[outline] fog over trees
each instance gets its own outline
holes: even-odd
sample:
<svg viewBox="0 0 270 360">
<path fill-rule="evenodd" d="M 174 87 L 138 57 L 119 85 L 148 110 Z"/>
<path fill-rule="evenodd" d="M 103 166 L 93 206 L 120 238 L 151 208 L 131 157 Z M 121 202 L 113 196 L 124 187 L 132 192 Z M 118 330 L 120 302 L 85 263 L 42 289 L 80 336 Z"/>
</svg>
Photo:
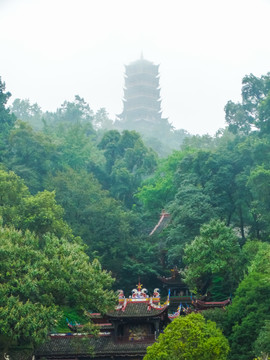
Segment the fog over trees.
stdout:
<svg viewBox="0 0 270 360">
<path fill-rule="evenodd" d="M 248 360 L 269 354 L 270 288 L 270 264 L 270 73 L 258 77 L 251 74 L 243 77 L 241 102 L 235 103 L 229 100 L 224 106 L 227 126 L 214 136 L 188 134 L 183 130 L 157 128 L 151 139 L 132 129 L 119 129 L 104 108 L 94 112 L 86 101 L 77 94 L 73 101 L 66 101 L 54 112 L 43 112 L 39 105 L 28 99 L 14 99 L 9 108 L 7 102 L 11 95 L 2 78 L 0 82 L 0 213 L 1 217 L 0 240 L 0 347 L 3 354 L 10 346 L 35 346 L 46 339 L 47 331 L 60 329 L 67 313 L 74 310 L 78 317 L 83 317 L 83 309 L 104 312 L 114 304 L 115 296 L 113 291 L 120 288 L 130 291 L 140 276 L 145 287 L 152 291 L 157 285 L 157 276 L 168 276 L 172 267 L 180 269 L 184 280 L 193 292 L 202 295 L 210 292 L 212 300 L 219 301 L 232 297 L 233 301 L 225 310 L 206 311 L 204 317 L 200 315 L 180 320 L 184 323 L 179 327 L 174 321 L 147 354 L 145 358 L 167 359 L 177 349 L 171 349 L 165 344 L 174 342 L 179 330 L 187 326 L 198 330 L 204 340 L 210 333 L 217 338 L 218 346 L 203 341 L 204 347 L 216 346 L 221 355 L 215 359 Z M 170 221 L 162 231 L 149 236 L 164 208 L 170 215 Z M 161 357 L 165 346 L 167 357 Z M 177 326 L 173 336 L 169 330 Z M 159 136 L 163 132 L 163 147 Z M 164 148 L 172 138 L 171 146 Z"/>
</svg>

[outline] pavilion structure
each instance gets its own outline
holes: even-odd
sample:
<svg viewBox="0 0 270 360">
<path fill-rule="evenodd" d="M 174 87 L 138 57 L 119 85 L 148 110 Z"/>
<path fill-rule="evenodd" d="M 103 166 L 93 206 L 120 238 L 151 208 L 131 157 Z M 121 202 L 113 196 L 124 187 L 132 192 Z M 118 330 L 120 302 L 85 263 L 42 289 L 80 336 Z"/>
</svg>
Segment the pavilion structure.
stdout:
<svg viewBox="0 0 270 360">
<path fill-rule="evenodd" d="M 192 293 L 189 290 L 186 284 L 183 282 L 181 274 L 179 270 L 176 267 L 171 270 L 171 276 L 169 277 L 159 276 L 158 278 L 162 283 L 162 287 L 167 290 L 165 291 L 170 293 L 170 310 L 175 310 L 178 306 L 179 304 L 183 304 L 183 307 L 187 308 L 191 306 L 193 299 Z"/>
<path fill-rule="evenodd" d="M 185 283 L 184 283 L 180 272 L 176 267 L 171 270 L 171 277 L 157 277 L 162 282 L 163 286 L 169 294 L 169 318 L 171 321 L 177 317 L 181 315 L 186 315 L 192 312 L 200 312 L 206 310 L 217 308 L 224 308 L 231 303 L 231 297 L 223 301 L 208 301 L 209 294 L 202 296 L 198 298 L 192 294 Z"/>
</svg>

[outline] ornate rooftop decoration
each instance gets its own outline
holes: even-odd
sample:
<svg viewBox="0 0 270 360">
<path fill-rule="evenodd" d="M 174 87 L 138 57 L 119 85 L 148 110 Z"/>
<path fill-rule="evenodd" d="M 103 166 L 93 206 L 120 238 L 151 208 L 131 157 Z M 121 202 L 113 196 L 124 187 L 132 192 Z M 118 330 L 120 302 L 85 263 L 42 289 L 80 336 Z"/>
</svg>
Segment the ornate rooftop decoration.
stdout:
<svg viewBox="0 0 270 360">
<path fill-rule="evenodd" d="M 124 295 L 123 289 L 118 291 L 119 302 L 114 311 L 110 311 L 107 315 L 109 317 L 140 317 L 158 316 L 162 314 L 168 308 L 169 304 L 169 297 L 164 304 L 160 305 L 160 292 L 158 288 L 154 289 L 153 295 L 150 297 L 148 294 L 148 290 L 140 283 L 132 291 L 132 293 L 127 299 Z"/>
<path fill-rule="evenodd" d="M 172 270 L 171 268 L 171 276 L 169 277 L 159 276 L 158 279 L 162 281 L 164 284 L 171 285 L 180 285 L 184 284 L 182 278 L 180 270 L 176 267 L 175 266 Z"/>
</svg>

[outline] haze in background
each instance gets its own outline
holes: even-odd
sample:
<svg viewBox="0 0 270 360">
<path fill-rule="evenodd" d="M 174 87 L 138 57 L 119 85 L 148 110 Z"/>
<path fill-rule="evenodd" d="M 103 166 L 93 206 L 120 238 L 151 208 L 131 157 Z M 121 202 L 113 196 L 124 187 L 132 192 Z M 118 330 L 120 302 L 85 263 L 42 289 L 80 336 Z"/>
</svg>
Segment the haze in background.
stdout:
<svg viewBox="0 0 270 360">
<path fill-rule="evenodd" d="M 54 111 L 66 100 L 73 100 L 76 93 L 84 98 L 95 112 L 99 107 L 105 107 L 113 120 L 122 110 L 122 105 L 124 78 L 124 65 L 139 58 L 142 51 L 146 59 L 160 64 L 160 78 L 163 114 L 177 129 L 182 128 L 194 134 L 215 133 L 219 128 L 224 127 L 224 106 L 228 100 L 239 101 L 240 97 L 241 80 L 247 74 L 252 73 L 257 76 L 270 72 L 269 23 L 270 4 L 269 0 L 219 0 L 195 0 L 191 1 L 173 0 L 166 1 L 156 0 L 139 0 L 135 1 L 121 0 L 0 0 L 0 75 L 6 83 L 6 89 L 12 93 L 11 102 L 16 98 L 29 98 L 31 103 L 36 102 L 41 106 L 43 111 Z"/>
</svg>

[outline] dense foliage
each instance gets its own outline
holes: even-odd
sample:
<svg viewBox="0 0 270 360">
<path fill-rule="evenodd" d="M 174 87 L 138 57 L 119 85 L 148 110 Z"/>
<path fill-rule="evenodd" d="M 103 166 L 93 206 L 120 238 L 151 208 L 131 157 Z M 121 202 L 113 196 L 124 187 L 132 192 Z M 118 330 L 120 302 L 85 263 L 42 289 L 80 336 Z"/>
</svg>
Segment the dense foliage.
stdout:
<svg viewBox="0 0 270 360">
<path fill-rule="evenodd" d="M 47 234 L 43 236 L 42 240 L 36 237 L 28 230 L 24 233 L 8 228 L 0 228 L 0 235 L 1 241 L 0 254 L 1 258 L 0 269 L 0 326 L 3 343 L 1 345 L 5 348 L 14 343 L 19 345 L 27 343 L 35 345 L 45 339 L 49 331 L 57 326 L 57 322 L 61 317 L 61 305 L 80 306 L 86 309 L 92 308 L 97 311 L 104 311 L 113 305 L 114 298 L 113 293 L 107 290 L 112 285 L 112 279 L 109 274 L 101 270 L 101 266 L 96 259 L 91 265 L 88 257 L 84 252 L 84 246 L 78 242 L 69 242 L 63 238 L 59 239 L 53 235 Z"/>
<path fill-rule="evenodd" d="M 238 240 L 232 229 L 225 226 L 225 224 L 219 221 L 212 220 L 209 224 L 204 224 L 201 228 L 199 236 L 195 237 L 191 244 L 186 245 L 185 250 L 185 262 L 187 265 L 185 272 L 185 280 L 190 289 L 200 290 L 204 292 L 209 291 L 216 300 L 223 300 L 228 294 L 232 294 L 236 288 L 242 275 L 241 266 L 241 252 Z"/>
<path fill-rule="evenodd" d="M 258 354 L 261 352 L 268 352 L 268 348 L 263 339 L 265 332 L 267 332 L 267 324 L 266 320 L 270 320 L 269 310 L 270 306 L 270 288 L 269 283 L 270 277 L 270 269 L 269 265 L 270 255 L 270 244 L 266 243 L 259 243 L 257 252 L 253 258 L 251 264 L 248 268 L 248 273 L 240 283 L 236 291 L 234 299 L 232 304 L 228 311 L 228 319 L 227 327 L 225 328 L 231 344 L 232 355 L 231 358 L 234 359 L 247 360 L 253 357 L 254 351 Z"/>
<path fill-rule="evenodd" d="M 12 316 L 0 316 L 1 333 L 5 333 L 5 344 L 14 341 L 35 343 L 41 341 L 57 319 L 61 308 L 77 305 L 95 307 L 92 294 L 101 292 L 104 301 L 96 305 L 102 310 L 109 304 L 108 291 L 112 283 L 110 276 L 102 271 L 98 262 L 116 278 L 114 289 L 120 287 L 129 292 L 139 278 L 150 291 L 158 285 L 157 276 L 169 274 L 168 269 L 178 266 L 188 286 L 198 294 L 206 294 L 216 301 L 232 297 L 232 304 L 226 312 L 205 312 L 206 317 L 215 321 L 223 330 L 231 345 L 230 359 L 250 360 L 257 356 L 265 357 L 269 352 L 267 341 L 269 334 L 270 287 L 269 283 L 270 193 L 270 73 L 259 78 L 251 74 L 243 78 L 242 99 L 240 103 L 228 102 L 224 109 L 228 128 L 219 131 L 215 136 L 188 136 L 182 131 L 164 134 L 164 139 L 171 139 L 176 150 L 169 154 L 159 139 L 143 137 L 135 131 L 118 131 L 104 108 L 94 112 L 84 99 L 76 95 L 73 101 L 66 101 L 54 112 L 43 112 L 38 104 L 31 104 L 29 100 L 15 99 L 11 107 L 6 106 L 11 94 L 5 90 L 5 84 L 0 80 L 0 212 L 2 224 L 0 240 L 0 250 L 5 259 L 0 272 L 1 311 Z M 163 209 L 171 215 L 168 226 L 148 236 L 156 224 Z M 46 280 L 56 272 L 55 263 L 44 273 L 44 264 L 55 261 L 59 262 L 59 284 L 54 281 L 49 285 Z M 84 275 L 79 280 L 79 273 L 91 276 L 93 289 L 87 287 Z M 66 278 L 80 283 L 80 287 L 69 290 Z M 36 331 L 27 326 L 31 317 L 37 319 Z M 163 155 L 162 160 L 146 143 L 156 149 Z M 101 289 L 96 285 L 95 276 L 100 277 Z M 21 281 L 16 293 L 13 284 L 17 281 Z M 37 326 L 41 320 L 47 325 L 42 329 Z M 35 306 L 38 302 L 41 310 L 37 315 Z M 29 329 L 22 334 L 22 327 Z M 25 316 L 23 323 L 17 321 Z M 31 261 L 28 252 L 34 255 Z M 50 250 L 53 243 L 56 249 Z"/>
<path fill-rule="evenodd" d="M 229 350 L 228 340 L 225 338 L 220 329 L 217 328 L 214 322 L 210 321 L 205 321 L 204 317 L 200 314 L 191 314 L 185 317 L 179 317 L 166 327 L 164 333 L 159 335 L 157 342 L 147 348 L 147 354 L 144 358 L 144 360 L 165 360 L 169 359 L 180 360 L 226 360 Z"/>
</svg>

